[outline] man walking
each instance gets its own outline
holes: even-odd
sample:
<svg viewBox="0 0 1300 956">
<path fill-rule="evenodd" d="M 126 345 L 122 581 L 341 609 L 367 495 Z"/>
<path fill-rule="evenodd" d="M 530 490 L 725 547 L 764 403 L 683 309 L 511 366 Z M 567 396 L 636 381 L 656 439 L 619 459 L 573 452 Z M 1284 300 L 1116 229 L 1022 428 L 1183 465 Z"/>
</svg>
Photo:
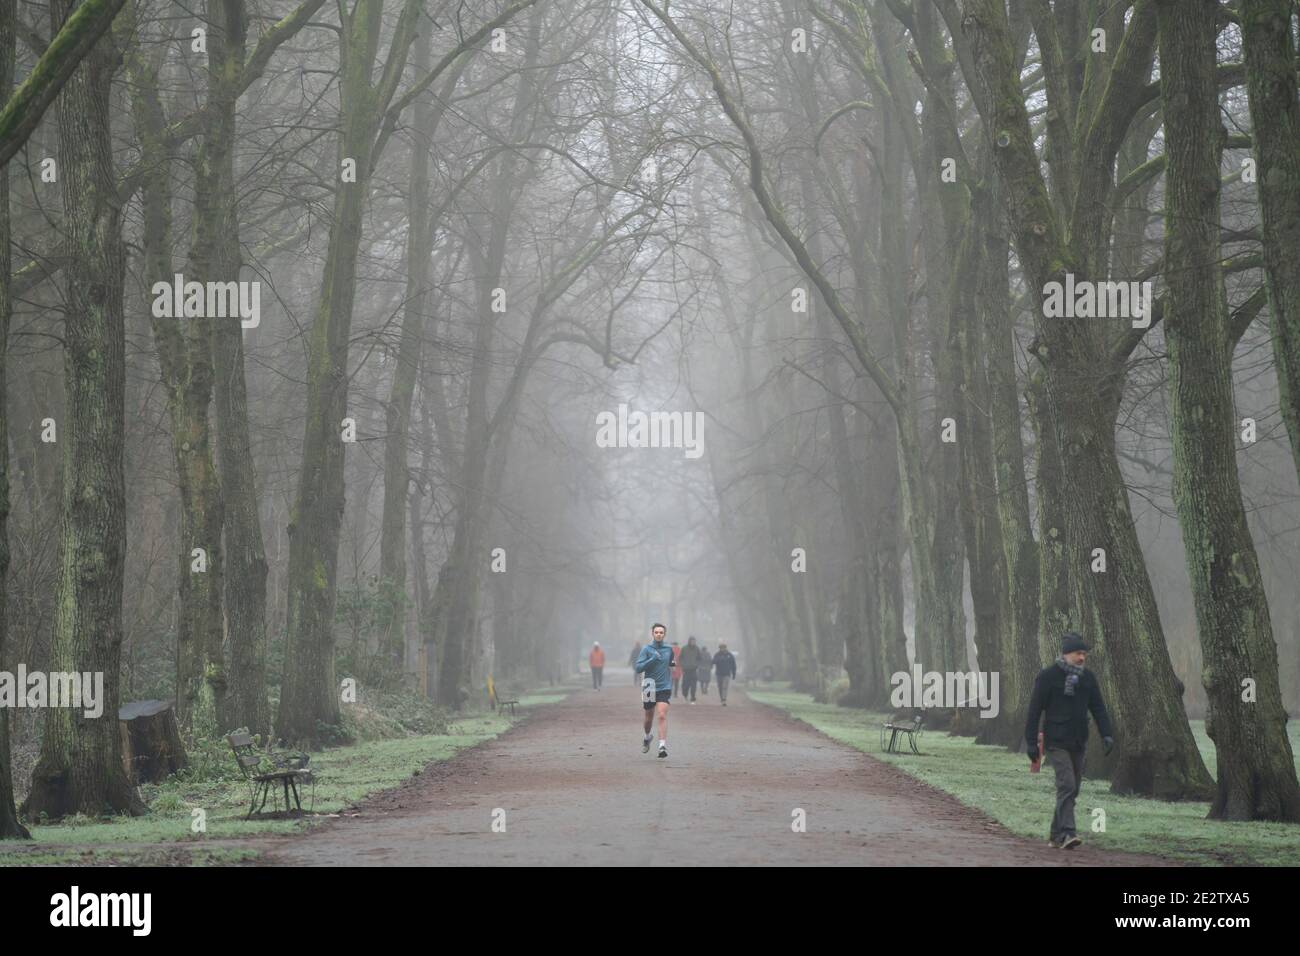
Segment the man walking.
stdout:
<svg viewBox="0 0 1300 956">
<path fill-rule="evenodd" d="M 691 704 L 696 703 L 696 688 L 698 676 L 698 668 L 701 661 L 700 649 L 694 636 L 689 636 L 687 645 L 681 652 L 682 681 L 681 694 L 683 700 L 689 698 Z"/>
<path fill-rule="evenodd" d="M 1061 653 L 1052 664 L 1040 672 L 1034 682 L 1028 710 L 1025 734 L 1031 762 L 1037 762 L 1039 722 L 1044 715 L 1043 744 L 1045 760 L 1054 770 L 1056 782 L 1056 803 L 1050 831 L 1050 844 L 1061 849 L 1073 849 L 1083 843 L 1076 833 L 1075 804 L 1081 787 L 1088 730 L 1088 712 L 1092 713 L 1102 738 L 1105 753 L 1109 754 L 1114 744 L 1111 726 L 1096 677 L 1084 668 L 1089 648 L 1078 633 L 1068 632 L 1062 636 Z"/>
<path fill-rule="evenodd" d="M 726 706 L 727 700 L 727 692 L 730 682 L 736 674 L 736 663 L 735 658 L 727 648 L 727 644 L 724 642 L 719 645 L 719 650 L 713 657 L 712 662 L 717 689 L 722 706 Z"/>
<path fill-rule="evenodd" d="M 701 693 L 706 696 L 708 695 L 709 685 L 711 679 L 712 665 L 712 659 L 706 646 L 701 646 L 700 653 L 700 660 L 697 670 L 698 681 L 700 686 Z"/>
<path fill-rule="evenodd" d="M 589 664 L 591 671 L 593 682 L 593 689 L 599 691 L 603 683 L 603 669 L 605 662 L 605 654 L 598 641 L 593 644 L 592 650 L 589 655 Z"/>
<path fill-rule="evenodd" d="M 672 666 L 671 670 L 672 684 L 671 690 L 674 697 L 678 696 L 680 691 L 680 684 L 682 679 L 681 650 L 678 642 L 673 642 L 671 646 L 672 656 Z"/>
<path fill-rule="evenodd" d="M 643 648 L 634 666 L 635 673 L 645 675 L 642 684 L 642 696 L 644 712 L 644 723 L 643 754 L 650 749 L 653 721 L 657 714 L 659 724 L 659 739 L 658 758 L 667 758 L 667 717 L 669 702 L 672 696 L 672 670 L 676 663 L 673 649 L 665 644 L 666 629 L 664 625 L 656 623 L 652 627 L 652 642 Z"/>
</svg>

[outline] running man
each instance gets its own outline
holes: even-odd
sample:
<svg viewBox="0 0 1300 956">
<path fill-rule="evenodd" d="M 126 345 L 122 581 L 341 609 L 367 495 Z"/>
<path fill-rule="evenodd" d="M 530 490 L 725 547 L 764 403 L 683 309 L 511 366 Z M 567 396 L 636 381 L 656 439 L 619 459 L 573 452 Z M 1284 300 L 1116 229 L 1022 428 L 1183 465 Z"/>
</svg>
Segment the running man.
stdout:
<svg viewBox="0 0 1300 956">
<path fill-rule="evenodd" d="M 642 695 L 644 711 L 644 723 L 643 754 L 649 751 L 652 738 L 652 729 L 654 718 L 657 713 L 659 726 L 658 758 L 667 758 L 667 715 L 672 692 L 672 671 L 675 664 L 673 649 L 664 643 L 666 635 L 666 626 L 657 623 L 652 626 L 652 642 L 643 648 L 634 666 L 635 673 L 645 675 L 642 684 Z"/>
</svg>

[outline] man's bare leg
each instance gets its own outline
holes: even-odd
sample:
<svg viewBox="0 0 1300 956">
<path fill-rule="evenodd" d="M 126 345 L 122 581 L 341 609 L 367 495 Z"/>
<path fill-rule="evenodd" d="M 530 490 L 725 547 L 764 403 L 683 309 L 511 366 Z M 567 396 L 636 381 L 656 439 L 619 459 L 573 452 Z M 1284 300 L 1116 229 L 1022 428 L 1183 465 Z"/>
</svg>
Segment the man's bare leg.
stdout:
<svg viewBox="0 0 1300 956">
<path fill-rule="evenodd" d="M 655 709 L 644 710 L 644 732 L 647 736 L 651 734 L 655 712 Z"/>
<path fill-rule="evenodd" d="M 658 715 L 659 732 L 659 736 L 661 752 L 660 756 L 664 756 L 663 751 L 666 746 L 667 736 L 667 717 L 669 706 L 668 702 L 657 702 L 655 709 Z"/>
</svg>

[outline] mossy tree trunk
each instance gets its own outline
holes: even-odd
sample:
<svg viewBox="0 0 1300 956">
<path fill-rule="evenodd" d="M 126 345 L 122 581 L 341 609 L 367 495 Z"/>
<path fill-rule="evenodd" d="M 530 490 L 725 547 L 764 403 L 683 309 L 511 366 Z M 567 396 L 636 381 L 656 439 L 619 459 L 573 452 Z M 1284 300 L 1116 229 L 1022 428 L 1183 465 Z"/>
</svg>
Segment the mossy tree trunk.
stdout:
<svg viewBox="0 0 1300 956">
<path fill-rule="evenodd" d="M 0 166 L 0 670 L 10 669 L 6 651 L 6 639 L 8 631 L 6 584 L 10 560 L 8 540 L 9 488 L 9 470 L 6 356 L 12 305 L 10 294 L 11 265 L 9 195 L 9 175 L 7 166 Z M 0 708 L 0 839 L 29 838 L 30 834 L 17 817 L 14 798 L 8 725 L 9 708 Z M 15 73 L 17 0 L 0 0 L 0 99 L 8 99 Z"/>
<path fill-rule="evenodd" d="M 229 730 L 226 720 L 226 682 L 223 649 L 224 626 L 222 600 L 222 498 L 214 461 L 208 410 L 212 392 L 211 340 L 214 324 L 239 320 L 153 315 L 151 321 L 170 421 L 172 453 L 181 506 L 180 531 L 176 569 L 179 603 L 176 640 L 176 718 L 182 729 L 207 732 Z M 134 0 L 129 0 L 119 24 L 121 42 L 129 44 L 124 57 L 142 163 L 148 171 L 142 186 L 144 284 L 148 291 L 158 282 L 174 282 L 172 194 L 173 158 L 167 138 L 167 120 L 158 90 L 158 59 L 147 54 Z M 200 162 L 195 192 L 201 218 L 207 187 Z M 195 571 L 196 555 L 203 569 Z M 191 273 L 186 280 L 204 279 Z"/>
<path fill-rule="evenodd" d="M 1016 370 L 1014 317 L 1008 295 L 1008 236 L 994 190 L 996 181 L 976 193 L 974 215 L 983 225 L 982 234 L 986 264 L 979 289 L 982 339 L 987 357 L 988 401 L 998 526 L 1005 565 L 1008 610 L 1003 625 L 1000 725 L 1011 735 L 1004 742 L 1018 749 L 1022 746 L 1023 715 L 1027 707 L 1030 688 L 1042 662 L 1039 646 L 1040 569 L 1038 545 L 1033 536 Z"/>
<path fill-rule="evenodd" d="M 1093 643 L 1119 727 L 1117 752 L 1111 760 L 1112 790 L 1175 799 L 1206 799 L 1213 786 L 1193 739 L 1165 642 L 1115 449 L 1114 423 L 1124 376 L 1110 356 L 1109 331 L 1077 321 L 1040 319 L 1038 355 L 1043 364 L 1047 419 L 1055 424 L 1061 459 L 1065 527 L 1063 559 L 1068 566 L 1076 603 Z M 1073 272 L 1077 281 L 1090 279 L 1083 261 L 1097 258 L 1094 250 L 1081 259 L 1067 244 L 1039 168 L 1004 6 L 999 0 L 966 0 L 962 24 L 978 75 L 989 96 L 983 118 L 990 136 L 1020 261 L 1031 290 L 1039 290 Z M 1118 81 L 1114 73 L 1089 131 L 1084 155 L 1094 167 L 1118 149 L 1133 105 L 1121 95 L 1134 82 L 1131 74 Z M 1129 29 L 1146 31 L 1150 5 L 1140 1 Z M 1106 555 L 1106 572 L 1093 571 L 1093 552 L 1100 547 Z M 1139 61 L 1144 34 L 1126 52 Z M 1117 58 L 1131 69 L 1122 40 Z M 1096 170 L 1084 170 L 1083 181 L 1096 182 Z M 1042 542 L 1047 550 L 1050 528 L 1044 528 Z"/>
<path fill-rule="evenodd" d="M 1294 0 L 1242 0 L 1239 12 L 1255 155 L 1257 160 L 1256 179 L 1260 198 L 1265 272 L 1272 318 L 1272 333 L 1283 419 L 1288 431 L 1296 467 L 1300 473 L 1300 97 L 1297 92 L 1297 50 L 1294 36 L 1296 11 Z"/>
<path fill-rule="evenodd" d="M 417 29 L 421 29 L 422 0 L 404 0 L 377 79 L 374 75 L 381 39 L 383 0 L 356 0 L 350 11 L 343 7 L 340 81 L 341 133 L 337 157 L 340 180 L 335 191 L 323 286 L 308 346 L 307 409 L 302 462 L 291 520 L 284 680 L 275 733 L 286 741 L 310 747 L 339 724 L 339 692 L 335 682 L 333 625 L 340 530 L 345 503 L 343 421 L 347 414 L 349 344 L 363 218 L 373 171 L 402 111 L 462 56 L 535 0 L 518 0 L 461 40 L 399 98 L 396 94 Z"/>
<path fill-rule="evenodd" d="M 336 164 L 339 180 L 335 190 L 323 285 L 309 341 L 306 421 L 301 469 L 289 529 L 290 543 L 284 677 L 275 733 L 286 742 L 309 747 L 338 734 L 340 714 L 334 664 L 335 644 L 333 629 L 340 530 L 344 507 L 344 420 L 347 414 L 349 344 L 362 226 L 372 174 L 380 149 L 381 125 L 395 93 L 414 34 L 420 2 L 409 0 L 404 4 L 377 83 L 372 78 L 379 52 L 384 0 L 357 0 L 349 10 L 341 7 L 342 31 L 340 74 L 341 132 Z"/>
<path fill-rule="evenodd" d="M 994 446 L 992 385 L 986 364 L 993 359 L 986 328 L 993 320 L 990 313 L 1007 314 L 1005 239 L 987 186 L 979 185 L 959 261 L 969 258 L 968 268 L 955 272 L 954 293 L 972 300 L 955 332 L 964 368 L 959 421 L 964 519 L 979 671 L 998 675 L 999 711 L 995 717 L 982 717 L 971 725 L 976 709 L 967 710 L 965 724 L 976 733 L 977 742 L 1012 744 L 1023 736 L 1023 723 L 1016 725 L 1029 689 L 1017 658 L 1021 632 L 1016 629 L 1011 600 L 1011 584 L 1004 538 L 997 477 L 998 463 Z"/>
<path fill-rule="evenodd" d="M 68 80 L 58 98 L 59 174 L 65 216 L 63 226 L 74 255 L 65 268 L 65 387 L 67 410 L 60 436 L 64 462 L 61 514 L 58 602 L 49 669 L 103 674 L 102 716 L 88 719 L 79 708 L 48 708 L 41 750 L 24 810 L 29 819 L 43 813 L 54 819 L 73 813 L 143 813 L 143 807 L 123 767 L 117 718 L 122 625 L 123 564 L 126 544 L 123 457 L 125 445 L 125 332 L 123 306 L 125 252 L 121 232 L 121 212 L 112 160 L 110 88 L 119 57 L 109 37 L 101 38 Z M 72 11 L 66 0 L 55 0 L 51 7 L 51 32 L 58 31 Z"/>
<path fill-rule="evenodd" d="M 1166 165 L 1165 269 L 1169 279 L 1164 322 L 1170 361 L 1170 388 L 1174 459 L 1174 498 L 1181 526 L 1203 656 L 1202 677 L 1208 698 L 1207 732 L 1215 744 L 1218 782 L 1209 817 L 1215 819 L 1300 821 L 1300 791 L 1281 698 L 1276 648 L 1258 560 L 1246 518 L 1237 470 L 1232 365 L 1233 340 L 1228 333 L 1227 308 L 1220 267 L 1220 162 L 1226 133 L 1220 122 L 1216 72 L 1217 2 L 1213 0 L 1162 0 L 1158 3 Z"/>
<path fill-rule="evenodd" d="M 109 28 L 123 4 L 123 0 L 83 0 L 52 32 L 52 38 L 29 75 L 17 89 L 13 90 L 12 78 L 6 88 L 4 105 L 0 112 L 0 165 L 5 165 L 23 146 L 78 65 Z"/>
<path fill-rule="evenodd" d="M 224 724 L 269 735 L 272 720 L 267 693 L 266 599 L 268 568 L 263 542 L 249 427 L 242 324 L 226 320 L 213 326 L 210 343 L 214 376 L 213 392 L 224 521 L 224 569 L 226 629 L 229 638 L 228 689 Z M 196 160 L 196 207 L 189 268 L 198 281 L 238 281 L 242 265 L 234 149 L 237 100 L 246 83 L 243 75 L 248 23 L 244 0 L 207 0 L 204 16 L 207 30 L 207 107 Z"/>
<path fill-rule="evenodd" d="M 355 164 L 355 181 L 341 181 L 336 185 L 323 286 L 309 342 L 306 426 L 299 482 L 289 527 L 290 547 L 284 677 L 275 728 L 280 739 L 296 746 L 315 746 L 340 723 L 339 696 L 334 676 L 335 643 L 333 630 L 339 536 L 344 506 L 344 419 L 347 415 L 348 353 L 362 223 L 371 173 L 374 101 L 370 81 L 382 9 L 381 0 L 358 0 L 345 22 L 341 80 L 342 130 L 336 166 L 341 171 L 346 163 Z"/>
</svg>

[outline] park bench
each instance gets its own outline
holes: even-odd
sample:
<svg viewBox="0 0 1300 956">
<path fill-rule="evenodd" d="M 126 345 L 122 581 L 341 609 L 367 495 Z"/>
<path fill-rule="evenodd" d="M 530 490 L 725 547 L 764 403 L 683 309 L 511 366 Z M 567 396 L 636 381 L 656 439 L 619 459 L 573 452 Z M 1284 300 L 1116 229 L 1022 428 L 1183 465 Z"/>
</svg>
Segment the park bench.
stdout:
<svg viewBox="0 0 1300 956">
<path fill-rule="evenodd" d="M 509 708 L 511 716 L 515 716 L 515 708 L 519 703 L 518 698 L 507 698 L 503 697 L 495 684 L 493 678 L 489 675 L 487 683 L 487 687 L 490 699 L 494 710 Z"/>
<path fill-rule="evenodd" d="M 918 712 L 910 723 L 896 723 L 892 721 L 886 722 L 881 729 L 881 746 L 883 751 L 889 753 L 900 753 L 899 745 L 901 737 L 905 736 L 912 753 L 919 755 L 918 741 L 921 736 L 924 719 L 923 714 Z M 886 743 L 886 734 L 889 738 Z"/>
<path fill-rule="evenodd" d="M 249 811 L 245 819 L 250 819 L 255 812 L 260 812 L 273 790 L 277 792 L 276 804 L 278 807 L 278 789 L 283 789 L 285 812 L 291 811 L 290 794 L 298 812 L 302 811 L 298 785 L 311 783 L 314 791 L 315 778 L 308 765 L 311 756 L 302 752 L 265 752 L 256 750 L 252 737 L 247 733 L 237 732 L 227 736 L 227 741 L 235 755 L 241 774 L 250 787 L 251 798 Z"/>
</svg>

